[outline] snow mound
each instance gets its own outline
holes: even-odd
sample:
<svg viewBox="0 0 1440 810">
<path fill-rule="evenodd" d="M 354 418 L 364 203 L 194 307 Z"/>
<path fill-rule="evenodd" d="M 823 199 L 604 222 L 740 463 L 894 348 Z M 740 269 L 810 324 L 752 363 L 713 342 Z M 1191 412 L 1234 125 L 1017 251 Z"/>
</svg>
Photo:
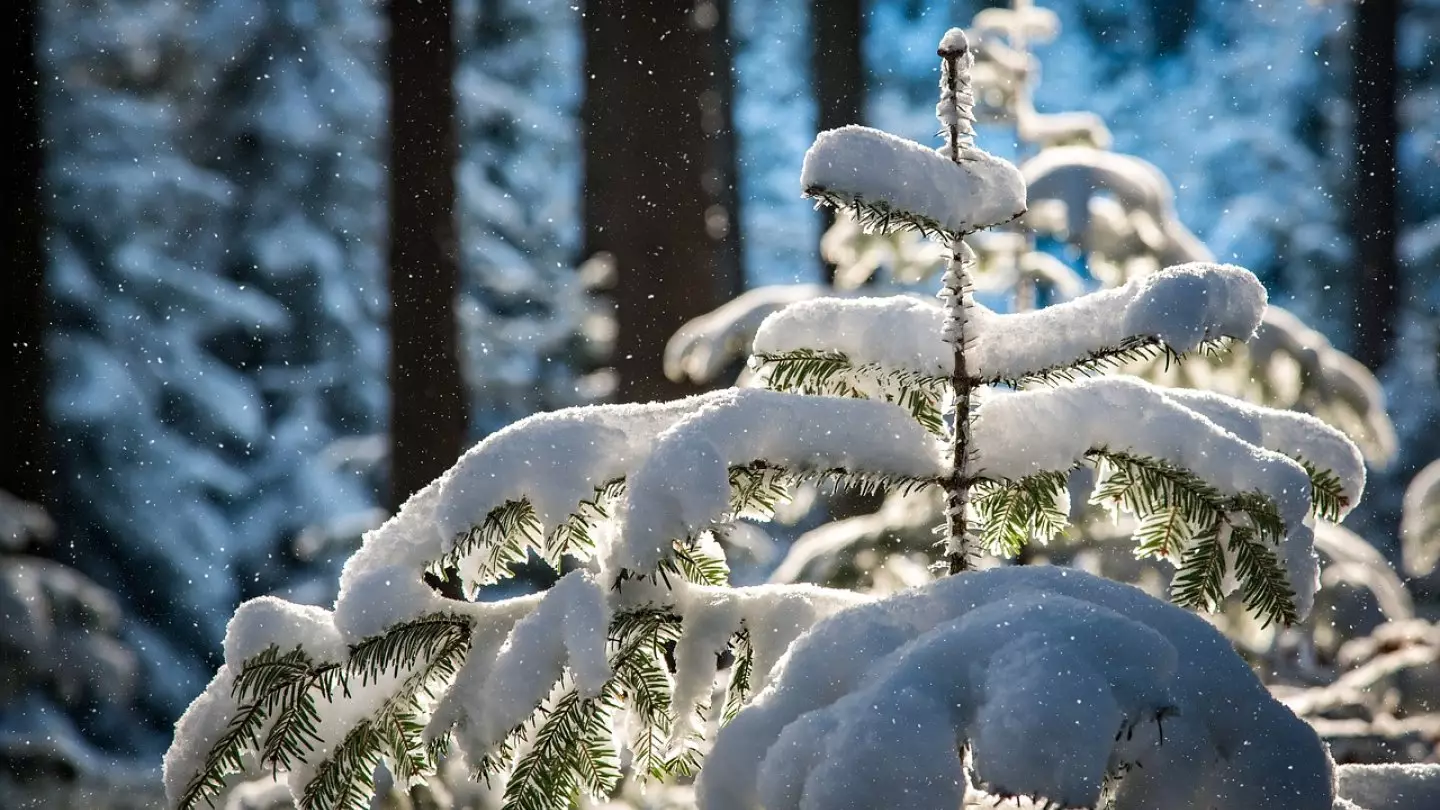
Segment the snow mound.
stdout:
<svg viewBox="0 0 1440 810">
<path fill-rule="evenodd" d="M 1348 764 L 1337 767 L 1337 795 L 1364 810 L 1432 810 L 1440 805 L 1440 764 Z"/>
<path fill-rule="evenodd" d="M 946 810 L 961 806 L 967 784 L 956 740 L 968 743 L 976 778 L 992 793 L 1028 795 L 1066 806 L 1095 806 L 1109 783 L 1116 808 L 1325 808 L 1332 804 L 1333 764 L 1315 732 L 1271 697 L 1220 633 L 1200 618 L 1125 585 L 1060 567 L 1026 567 L 967 574 L 839 612 L 802 635 L 779 665 L 769 686 L 719 734 L 696 785 L 702 810 L 881 807 L 902 803 L 906 808 Z"/>
<path fill-rule="evenodd" d="M 924 145 L 871 128 L 853 125 L 820 133 L 804 158 L 801 181 L 807 195 L 830 194 L 847 203 L 884 204 L 900 218 L 914 218 L 935 224 L 951 234 L 971 232 L 1011 220 L 1026 210 L 1025 184 L 1017 167 L 978 149 L 969 149 L 967 159 L 958 164 Z"/>
</svg>

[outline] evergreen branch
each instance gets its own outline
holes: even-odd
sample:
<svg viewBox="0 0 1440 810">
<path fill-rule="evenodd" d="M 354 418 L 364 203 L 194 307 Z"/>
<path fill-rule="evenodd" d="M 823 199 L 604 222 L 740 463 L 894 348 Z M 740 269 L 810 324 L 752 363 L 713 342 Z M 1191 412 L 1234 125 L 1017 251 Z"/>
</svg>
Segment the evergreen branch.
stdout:
<svg viewBox="0 0 1440 810">
<path fill-rule="evenodd" d="M 499 581 L 510 576 L 509 567 L 526 561 L 530 549 L 543 550 L 540 522 L 528 500 L 522 499 L 507 502 L 491 510 L 480 524 L 458 535 L 451 550 L 429 566 L 429 570 L 442 571 L 452 568 L 462 571 L 473 571 L 473 581 L 465 583 L 467 587 L 474 587 Z"/>
<path fill-rule="evenodd" d="M 658 567 L 684 581 L 703 585 L 724 586 L 728 584 L 729 569 L 724 559 L 707 554 L 692 544 L 677 541 L 673 545 L 672 556 L 661 561 Z"/>
<path fill-rule="evenodd" d="M 1223 529 L 1229 532 L 1228 548 L 1237 555 L 1242 549 L 1246 555 L 1243 566 L 1237 557 L 1234 569 L 1247 605 L 1256 611 L 1267 624 L 1272 621 L 1291 622 L 1298 616 L 1286 576 L 1275 555 L 1265 544 L 1279 544 L 1287 531 L 1274 500 L 1259 492 L 1246 492 L 1228 496 L 1189 471 L 1155 459 L 1101 449 L 1087 455 L 1100 463 L 1100 479 L 1090 500 L 1097 503 L 1114 503 L 1137 517 L 1136 555 L 1181 559 L 1172 589 L 1177 604 L 1212 610 L 1222 601 L 1226 559 L 1220 538 Z M 1236 522 L 1234 515 L 1243 515 L 1246 526 Z"/>
<path fill-rule="evenodd" d="M 326 663 L 310 669 L 303 678 L 294 679 L 284 688 L 271 693 L 277 709 L 275 721 L 267 734 L 260 753 L 261 761 L 270 764 L 273 772 L 289 768 L 293 762 L 300 761 L 322 743 L 318 730 L 320 720 L 318 702 L 313 692 L 318 692 L 328 700 L 333 696 L 335 688 L 343 674 L 342 664 Z"/>
<path fill-rule="evenodd" d="M 232 694 L 240 704 L 221 736 L 211 747 L 200 771 L 194 775 L 179 798 L 177 806 L 183 810 L 197 807 L 202 800 L 213 807 L 213 800 L 223 793 L 227 776 L 245 771 L 244 754 L 261 749 L 259 733 L 265 722 L 274 713 L 279 696 L 310 673 L 312 666 L 310 657 L 298 646 L 289 653 L 281 654 L 278 645 L 273 645 L 245 662 L 232 687 Z"/>
<path fill-rule="evenodd" d="M 1193 540 L 1196 533 L 1196 526 L 1188 520 L 1183 510 L 1169 507 L 1154 511 L 1139 520 L 1132 536 L 1136 542 L 1135 557 L 1175 560 Z"/>
<path fill-rule="evenodd" d="M 559 698 L 536 733 L 534 745 L 517 763 L 506 786 L 502 810 L 568 810 L 576 800 L 582 787 L 580 776 L 586 758 L 579 753 L 585 748 L 587 730 L 593 727 L 605 707 L 601 699 L 585 699 L 572 688 Z"/>
<path fill-rule="evenodd" d="M 301 808 L 350 808 L 366 810 L 374 791 L 373 773 L 383 757 L 389 760 L 396 777 L 407 780 L 432 772 L 436 764 L 428 759 L 422 737 L 424 725 L 419 719 L 435 696 L 435 684 L 452 682 L 470 646 L 471 626 L 464 618 L 434 615 L 396 626 L 381 636 L 369 639 L 353 648 L 341 682 L 348 689 L 347 677 L 360 676 L 362 684 L 378 680 L 380 675 L 392 669 L 388 656 L 415 656 L 407 666 L 419 664 L 386 699 L 377 712 L 356 724 L 327 758 L 318 765 L 301 798 Z M 401 669 L 398 665 L 393 670 L 397 677 Z"/>
<path fill-rule="evenodd" d="M 1060 505 L 1065 494 L 1066 478 L 1063 473 L 1044 472 L 1015 481 L 977 481 L 973 487 L 977 492 L 971 502 L 979 523 L 977 536 L 982 547 L 994 555 L 1016 557 L 1031 539 L 1047 542 L 1066 527 L 1069 517 Z"/>
<path fill-rule="evenodd" d="M 915 370 L 886 368 L 876 364 L 856 364 L 843 353 L 808 349 L 800 349 L 781 353 L 763 353 L 752 355 L 750 364 L 768 389 L 796 393 L 870 399 L 874 394 L 907 410 L 926 430 L 937 435 L 945 435 L 942 405 L 948 385 L 947 377 L 924 374 Z"/>
<path fill-rule="evenodd" d="M 1328 469 L 1322 469 L 1305 459 L 1298 456 L 1295 460 L 1303 467 L 1310 479 L 1312 512 L 1319 519 L 1335 522 L 1340 520 L 1342 510 L 1349 505 L 1349 499 L 1345 496 L 1343 486 L 1337 474 Z"/>
<path fill-rule="evenodd" d="M 670 680 L 664 664 L 670 648 L 679 639 L 681 618 L 671 613 L 656 608 L 618 617 L 612 627 L 618 645 L 612 660 L 614 682 L 622 690 L 631 709 L 640 721 L 630 741 L 634 767 L 637 773 L 660 780 L 670 773 L 664 751 L 673 722 Z"/>
<path fill-rule="evenodd" d="M 1257 537 L 1254 531 L 1246 527 L 1234 527 L 1231 532 L 1228 545 L 1234 557 L 1236 571 L 1245 603 L 1262 618 L 1262 627 L 1276 621 L 1287 626 L 1298 620 L 1298 612 L 1294 603 L 1294 592 L 1288 582 L 1283 568 L 1274 551 Z"/>
<path fill-rule="evenodd" d="M 1019 376 L 990 375 L 978 381 L 985 384 L 1004 384 L 1018 389 L 1032 384 L 1055 385 L 1118 370 L 1128 365 L 1163 360 L 1167 368 L 1172 363 L 1179 363 L 1196 354 L 1213 357 L 1228 349 L 1230 338 L 1219 338 L 1205 341 L 1192 353 L 1179 353 L 1153 336 L 1131 336 L 1117 345 L 1088 351 L 1085 356 L 1074 361 L 1028 372 Z"/>
<path fill-rule="evenodd" d="M 727 686 L 725 702 L 722 712 L 722 721 L 728 723 L 740 710 L 751 694 L 754 662 L 754 653 L 748 630 L 743 628 L 733 638 L 734 661 Z"/>
<path fill-rule="evenodd" d="M 870 201 L 857 194 L 815 186 L 804 189 L 804 197 L 817 199 L 817 207 L 822 204 L 851 213 L 866 232 L 889 233 L 900 230 L 913 230 L 947 244 L 961 237 L 962 233 L 947 229 L 934 219 L 912 212 L 894 208 L 883 200 Z"/>
<path fill-rule="evenodd" d="M 595 542 L 591 532 L 602 521 L 611 517 L 611 505 L 625 492 L 625 479 L 621 477 L 605 483 L 595 488 L 595 494 L 592 499 L 580 502 L 576 510 L 550 534 L 544 545 L 544 559 L 557 570 L 561 568 L 563 556 L 568 555 L 586 558 L 595 550 Z"/>
<path fill-rule="evenodd" d="M 1224 552 L 1220 540 L 1221 523 L 1217 520 L 1196 536 L 1191 544 L 1183 553 L 1178 570 L 1172 582 L 1172 597 L 1176 604 L 1186 607 L 1214 611 L 1223 599 L 1223 586 L 1225 566 Z"/>
<path fill-rule="evenodd" d="M 823 486 L 827 484 L 836 489 L 843 485 L 852 487 L 865 494 L 899 491 L 905 495 L 939 483 L 935 479 L 846 470 L 841 468 L 816 469 L 808 468 L 786 468 L 761 459 L 746 465 L 732 466 L 729 471 L 731 490 L 731 518 L 736 519 L 744 517 L 763 520 L 769 519 L 780 502 L 788 497 L 791 490 L 802 482 L 813 481 Z"/>
</svg>

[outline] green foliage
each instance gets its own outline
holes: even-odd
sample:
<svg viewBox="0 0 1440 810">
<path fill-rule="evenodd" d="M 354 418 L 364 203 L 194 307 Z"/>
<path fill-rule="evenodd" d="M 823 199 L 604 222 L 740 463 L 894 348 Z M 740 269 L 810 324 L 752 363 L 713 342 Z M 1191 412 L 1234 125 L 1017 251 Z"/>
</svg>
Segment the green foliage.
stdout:
<svg viewBox="0 0 1440 810">
<path fill-rule="evenodd" d="M 965 234 L 944 228 L 938 221 L 916 213 L 894 208 L 883 200 L 866 200 L 861 196 L 838 190 L 833 190 L 817 186 L 812 186 L 804 190 L 804 196 L 815 199 L 820 204 L 847 211 L 858 221 L 866 232 L 888 233 L 901 230 L 913 230 L 947 245 Z"/>
<path fill-rule="evenodd" d="M 1319 468 L 1304 458 L 1295 459 L 1305 470 L 1311 480 L 1311 492 L 1312 512 L 1318 518 L 1338 523 L 1343 509 L 1349 505 L 1349 499 L 1345 497 L 1343 487 L 1337 475 L 1331 470 Z"/>
<path fill-rule="evenodd" d="M 314 752 L 321 741 L 318 732 L 321 702 L 350 699 L 353 687 L 379 684 L 386 676 L 400 681 L 376 712 L 352 728 L 338 747 L 316 767 L 316 775 L 303 791 L 302 808 L 367 808 L 373 789 L 373 769 L 383 758 L 401 778 L 432 772 L 435 763 L 420 738 L 421 718 L 438 688 L 452 681 L 469 648 L 471 627 L 467 619 L 447 614 L 434 614 L 400 624 L 351 648 L 346 662 L 316 662 L 299 648 L 283 654 L 273 645 L 245 662 L 231 689 L 239 707 L 227 730 L 208 752 L 205 766 L 183 793 L 177 806 L 187 809 L 210 803 L 224 790 L 226 776 L 243 770 L 247 756 L 252 754 L 276 771 L 290 768 Z M 267 721 L 271 724 L 262 742 L 259 733 Z"/>
<path fill-rule="evenodd" d="M 795 469 L 779 466 L 763 460 L 758 460 L 750 464 L 733 466 L 729 471 L 731 491 L 731 511 L 734 518 L 748 517 L 760 519 L 769 519 L 778 505 L 801 483 L 809 481 L 836 489 L 845 485 L 865 494 L 885 492 L 909 493 L 937 484 L 936 480 L 852 471 L 838 468 L 824 469 Z"/>
<path fill-rule="evenodd" d="M 735 716 L 751 694 L 754 663 L 754 651 L 751 643 L 748 629 L 743 629 L 732 638 L 731 647 L 734 657 L 729 680 L 727 685 L 725 702 L 722 712 L 722 720 L 727 723 Z"/>
<path fill-rule="evenodd" d="M 760 353 L 751 356 L 752 367 L 770 389 L 801 394 L 872 398 L 868 391 L 876 392 L 882 399 L 904 408 L 927 430 L 937 435 L 945 435 L 942 403 L 949 384 L 948 378 L 902 369 L 887 369 L 875 364 L 856 364 L 843 353 L 803 349 L 782 353 Z"/>
<path fill-rule="evenodd" d="M 627 707 L 640 720 L 628 741 L 636 773 L 656 779 L 691 773 L 696 766 L 693 753 L 667 758 L 664 751 L 673 725 L 670 679 L 664 663 L 668 651 L 680 636 L 681 617 L 661 608 L 643 608 L 616 615 L 610 626 L 612 674 L 596 697 L 583 697 L 572 686 L 510 734 L 499 750 L 482 761 L 477 777 L 488 780 L 500 774 L 536 724 L 530 749 L 516 762 L 505 787 L 504 810 L 568 810 L 582 792 L 601 799 L 613 791 L 621 779 L 620 758 L 612 730 Z"/>
<path fill-rule="evenodd" d="M 210 748 L 203 767 L 192 779 L 180 796 L 177 806 L 185 810 L 196 807 L 203 801 L 209 804 L 224 791 L 227 777 L 245 770 L 245 755 L 261 748 L 259 733 L 285 696 L 298 684 L 303 683 L 312 670 L 313 662 L 300 647 L 282 654 L 277 646 L 272 645 L 246 663 L 234 683 L 231 694 L 242 705 L 221 736 Z"/>
<path fill-rule="evenodd" d="M 1223 599 L 1223 587 L 1225 567 L 1224 553 L 1220 541 L 1221 524 L 1218 520 L 1194 537 L 1190 545 L 1184 549 L 1178 569 L 1171 586 L 1172 599 L 1180 606 L 1214 611 Z"/>
<path fill-rule="evenodd" d="M 1223 580 L 1229 567 L 1221 536 L 1228 536 L 1234 572 L 1246 604 L 1265 622 L 1293 623 L 1298 615 L 1283 566 L 1271 547 L 1282 542 L 1286 529 L 1272 501 L 1257 492 L 1227 496 L 1189 471 L 1153 459 L 1101 450 L 1090 455 L 1100 462 L 1100 476 L 1091 502 L 1112 504 L 1134 515 L 1138 521 L 1134 536 L 1138 555 L 1180 560 L 1172 588 L 1173 599 L 1182 606 L 1213 610 L 1223 598 Z"/>
<path fill-rule="evenodd" d="M 981 546 L 990 553 L 1014 558 L 1031 539 L 1046 543 L 1068 526 L 1068 514 L 1064 506 L 1066 502 L 1066 476 L 1062 473 L 1045 472 L 1014 481 L 978 481 L 973 488 L 974 496 L 971 502 L 978 524 L 974 527 Z"/>
<path fill-rule="evenodd" d="M 1087 356 L 1073 363 L 1055 366 L 1030 372 L 1021 377 L 1011 378 L 997 376 L 976 380 L 984 384 L 1005 384 L 1019 389 L 1034 384 L 1056 385 L 1090 376 L 1096 376 L 1134 364 L 1149 362 L 1163 362 L 1168 370 L 1170 363 L 1180 363 L 1191 355 L 1177 352 L 1154 337 L 1144 336 L 1133 336 L 1114 346 L 1090 352 Z M 1227 350 L 1231 339 L 1224 337 L 1203 342 L 1194 353 L 1212 359 Z"/>
</svg>

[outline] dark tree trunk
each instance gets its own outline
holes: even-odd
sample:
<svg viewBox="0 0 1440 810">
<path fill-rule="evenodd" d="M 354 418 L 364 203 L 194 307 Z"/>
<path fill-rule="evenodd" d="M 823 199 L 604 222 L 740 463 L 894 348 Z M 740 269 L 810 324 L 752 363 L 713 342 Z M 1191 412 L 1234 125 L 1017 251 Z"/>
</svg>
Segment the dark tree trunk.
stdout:
<svg viewBox="0 0 1440 810">
<path fill-rule="evenodd" d="M 615 296 L 619 330 L 614 358 L 624 399 L 640 401 L 671 398 L 694 391 L 662 376 L 664 344 L 682 323 L 723 303 L 742 291 L 730 102 L 731 70 L 725 0 L 702 0 L 693 5 L 655 0 L 610 0 L 589 3 L 585 17 L 585 96 L 583 107 L 585 162 L 585 254 L 606 251 L 614 256 L 619 278 Z"/>
<path fill-rule="evenodd" d="M 1396 154 L 1398 134 L 1396 41 L 1398 34 L 1399 0 L 1364 0 L 1355 5 L 1355 30 L 1352 50 L 1354 135 L 1353 179 L 1349 212 L 1358 274 L 1355 293 L 1355 357 L 1374 370 L 1382 366 L 1392 354 L 1398 309 L 1400 282 L 1397 249 L 1399 218 Z"/>
<path fill-rule="evenodd" d="M 389 282 L 391 299 L 390 416 L 390 506 L 395 507 L 451 466 L 463 450 L 466 434 L 466 402 L 460 369 L 455 304 L 459 279 L 454 170 L 457 154 L 453 83 L 455 57 L 449 0 L 391 0 L 388 11 L 390 24 L 389 59 L 391 127 L 389 204 L 390 208 Z"/>
<path fill-rule="evenodd" d="M 5 204 L 9 246 L 4 271 L 9 277 L 4 342 L 0 349 L 0 378 L 7 387 L 0 404 L 0 437 L 0 488 L 28 501 L 49 504 L 48 428 L 44 407 L 46 387 L 44 340 L 47 317 L 46 260 L 44 245 L 43 168 L 40 122 L 40 89 L 37 51 L 38 0 L 19 0 L 11 10 L 8 82 L 14 99 L 5 128 L 10 145 L 5 151 L 8 176 Z"/>
<path fill-rule="evenodd" d="M 863 26 L 863 0 L 811 0 L 812 41 L 813 45 L 811 65 L 818 109 L 817 132 L 849 125 L 863 123 L 865 96 L 865 67 L 862 48 Z M 835 222 L 834 208 L 821 208 L 822 232 Z M 827 279 L 833 280 L 835 267 L 822 262 Z"/>
</svg>

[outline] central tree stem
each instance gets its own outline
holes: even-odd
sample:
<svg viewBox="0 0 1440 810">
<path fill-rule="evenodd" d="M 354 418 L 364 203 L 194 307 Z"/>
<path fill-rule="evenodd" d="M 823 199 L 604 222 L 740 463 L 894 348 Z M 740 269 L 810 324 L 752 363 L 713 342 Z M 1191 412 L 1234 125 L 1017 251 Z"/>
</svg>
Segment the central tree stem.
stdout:
<svg viewBox="0 0 1440 810">
<path fill-rule="evenodd" d="M 974 383 L 969 373 L 966 355 L 968 313 L 971 293 L 968 269 L 967 247 L 961 237 L 956 237 L 951 244 L 951 258 L 944 277 L 942 295 L 947 301 L 948 309 L 943 335 L 953 348 L 953 367 L 951 379 L 954 403 L 952 446 L 952 472 L 946 483 L 946 560 L 948 573 L 955 574 L 970 568 L 972 551 L 970 545 L 967 512 L 973 478 L 969 475 L 971 402 Z"/>
<path fill-rule="evenodd" d="M 974 479 L 969 471 L 972 449 L 970 445 L 971 398 L 975 382 L 969 372 L 966 355 L 968 317 L 971 304 L 971 286 L 968 268 L 972 256 L 963 239 L 966 233 L 958 233 L 950 243 L 951 257 L 944 276 L 940 295 L 947 303 L 947 312 L 942 337 L 953 347 L 953 367 L 951 379 L 954 402 L 952 449 L 952 471 L 946 482 L 946 528 L 945 555 L 948 574 L 955 574 L 972 568 L 967 511 Z M 958 164 L 967 159 L 974 140 L 974 103 L 969 74 L 973 59 L 964 32 L 955 29 L 945 35 L 937 54 L 942 58 L 941 95 L 936 111 L 943 128 L 948 158 Z"/>
</svg>

